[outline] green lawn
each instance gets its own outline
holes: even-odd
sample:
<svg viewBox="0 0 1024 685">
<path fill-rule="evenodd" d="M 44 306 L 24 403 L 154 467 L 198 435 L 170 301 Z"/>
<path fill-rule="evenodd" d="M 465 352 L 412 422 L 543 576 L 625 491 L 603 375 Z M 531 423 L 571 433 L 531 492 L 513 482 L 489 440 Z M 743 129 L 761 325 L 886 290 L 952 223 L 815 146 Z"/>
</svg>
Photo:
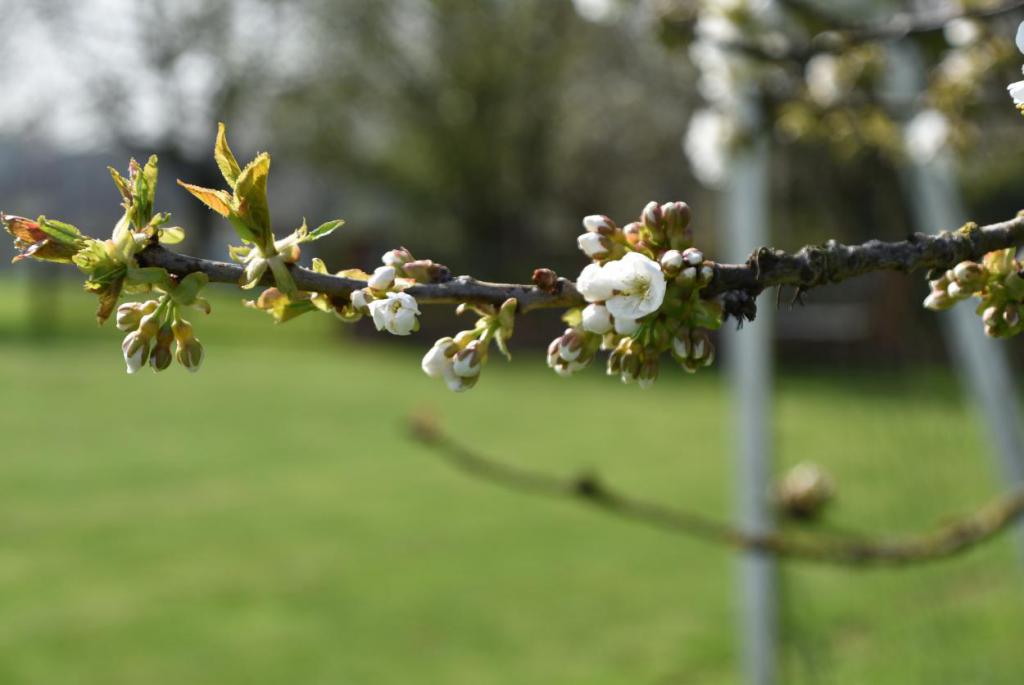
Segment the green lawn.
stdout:
<svg viewBox="0 0 1024 685">
<path fill-rule="evenodd" d="M 729 399 L 718 375 L 669 373 L 651 392 L 623 387 L 595 371 L 566 382 L 548 371 L 539 352 L 523 351 L 512 366 L 494 358 L 475 391 L 454 396 L 419 372 L 417 350 L 345 339 L 325 316 L 274 327 L 266 317 L 217 299 L 215 316 L 194 322 L 208 352 L 202 372 L 124 375 L 117 330 L 87 325 L 92 301 L 77 293 L 62 294 L 62 315 L 45 338 L 24 333 L 23 286 L 0 280 L 0 430 L 0 684 L 321 683 L 451 685 L 737 683 L 735 557 L 727 550 L 637 526 L 574 506 L 506 492 L 455 473 L 406 438 L 401 419 L 417 407 L 432 407 L 452 430 L 501 458 L 566 474 L 593 467 L 624 489 L 723 516 L 730 514 Z M 855 571 L 787 563 L 783 572 L 786 683 L 1021 683 L 1024 579 L 1007 536 L 962 558 L 912 570 Z M 972 506 L 994 491 L 993 469 L 956 387 L 942 374 L 917 372 L 900 375 L 785 375 L 778 387 L 778 448 L 783 462 L 816 459 L 836 474 L 841 495 L 828 524 L 836 529 L 910 531 Z"/>
</svg>

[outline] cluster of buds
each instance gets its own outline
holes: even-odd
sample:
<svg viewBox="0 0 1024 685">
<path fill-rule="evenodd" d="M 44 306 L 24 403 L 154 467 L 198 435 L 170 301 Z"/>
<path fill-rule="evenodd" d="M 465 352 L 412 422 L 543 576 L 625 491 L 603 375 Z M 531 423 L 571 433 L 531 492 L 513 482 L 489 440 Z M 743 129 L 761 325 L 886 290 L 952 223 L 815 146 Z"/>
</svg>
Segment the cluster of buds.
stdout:
<svg viewBox="0 0 1024 685">
<path fill-rule="evenodd" d="M 649 202 L 637 220 L 620 228 L 610 217 L 595 214 L 582 220 L 587 231 L 577 241 L 582 251 L 594 261 L 582 270 L 576 286 L 588 304 L 584 309 L 571 311 L 565 318 L 570 327 L 548 347 L 548 366 L 564 377 L 588 366 L 598 349 L 610 350 L 607 373 L 618 376 L 626 383 L 636 382 L 642 387 L 649 387 L 658 376 L 660 354 L 670 351 L 684 369 L 691 372 L 714 361 L 714 349 L 706 331 L 721 326 L 721 308 L 717 303 L 702 299 L 699 292 L 714 279 L 714 266 L 692 243 L 689 206 L 683 202 L 660 203 Z"/>
<path fill-rule="evenodd" d="M 507 299 L 499 309 L 489 305 L 470 306 L 464 303 L 457 309 L 460 314 L 471 311 L 480 315 L 473 329 L 459 332 L 454 338 L 448 337 L 438 339 L 422 359 L 421 368 L 429 377 L 443 380 L 449 389 L 455 392 L 462 392 L 476 386 L 482 369 L 487 360 L 490 343 L 494 341 L 504 356 L 510 358 L 507 344 L 513 332 L 517 299 Z"/>
<path fill-rule="evenodd" d="M 427 260 L 414 260 L 408 249 L 400 248 L 386 253 L 382 256 L 383 264 L 365 278 L 368 287 L 351 292 L 348 305 L 343 306 L 338 315 L 350 321 L 363 315 L 370 315 L 378 332 L 385 330 L 393 335 L 404 336 L 419 330 L 419 322 L 417 317 L 420 313 L 416 299 L 401 290 L 417 282 L 416 278 L 410 276 L 410 271 L 426 278 L 431 270 L 442 268 Z"/>
<path fill-rule="evenodd" d="M 134 374 L 147 364 L 157 373 L 169 367 L 173 358 L 192 373 L 198 370 L 203 358 L 203 347 L 193 333 L 191 324 L 178 316 L 176 304 L 168 297 L 163 297 L 159 300 L 123 303 L 117 310 L 116 321 L 117 328 L 128 333 L 122 343 L 122 350 L 128 373 Z M 171 344 L 176 343 L 176 350 L 172 355 Z"/>
<path fill-rule="evenodd" d="M 931 310 L 946 310 L 957 302 L 974 296 L 981 301 L 976 310 L 982 317 L 985 333 L 990 337 L 997 338 L 1015 335 L 1024 330 L 1020 309 L 1024 304 L 1024 279 L 1021 275 L 1022 265 L 1015 257 L 1015 250 L 1011 248 L 988 253 L 980 262 L 964 261 L 929 282 L 931 291 L 922 304 Z"/>
</svg>

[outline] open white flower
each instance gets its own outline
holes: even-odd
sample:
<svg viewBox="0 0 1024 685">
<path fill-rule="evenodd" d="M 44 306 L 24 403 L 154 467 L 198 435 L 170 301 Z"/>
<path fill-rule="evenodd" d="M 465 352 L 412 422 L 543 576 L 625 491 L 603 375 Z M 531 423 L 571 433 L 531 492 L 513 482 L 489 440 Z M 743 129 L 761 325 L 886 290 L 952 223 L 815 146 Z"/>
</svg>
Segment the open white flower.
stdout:
<svg viewBox="0 0 1024 685">
<path fill-rule="evenodd" d="M 586 266 L 581 272 L 577 280 L 577 289 L 587 302 L 601 302 L 610 298 L 613 293 L 613 287 L 603 266 L 593 263 Z"/>
<path fill-rule="evenodd" d="M 630 252 L 621 259 L 605 264 L 604 272 L 611 284 L 614 294 L 606 302 L 606 306 L 611 315 L 617 319 L 638 319 L 658 310 L 664 299 L 666 288 L 666 280 L 659 264 L 638 252 Z"/>
<path fill-rule="evenodd" d="M 385 329 L 392 334 L 402 336 L 410 334 L 418 327 L 416 316 L 420 313 L 416 300 L 408 294 L 389 292 L 385 299 L 375 300 L 368 305 L 375 325 L 378 331 Z"/>
</svg>

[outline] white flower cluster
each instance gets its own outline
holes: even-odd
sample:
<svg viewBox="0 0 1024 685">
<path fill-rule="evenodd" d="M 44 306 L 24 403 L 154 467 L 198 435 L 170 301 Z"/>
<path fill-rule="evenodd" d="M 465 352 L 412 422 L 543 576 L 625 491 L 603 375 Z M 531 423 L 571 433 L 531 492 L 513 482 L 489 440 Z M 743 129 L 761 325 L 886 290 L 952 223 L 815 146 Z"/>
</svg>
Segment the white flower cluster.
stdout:
<svg viewBox="0 0 1024 685">
<path fill-rule="evenodd" d="M 367 279 L 367 288 L 353 291 L 350 295 L 351 309 L 358 314 L 370 314 L 377 331 L 385 331 L 398 336 L 404 336 L 419 330 L 419 322 L 417 318 L 420 313 L 416 300 L 406 293 L 394 290 L 400 270 L 406 262 L 411 261 L 412 257 L 406 250 L 392 250 L 382 256 L 383 265 L 377 268 Z"/>
<path fill-rule="evenodd" d="M 784 17 L 776 0 L 705 0 L 700 3 L 694 30 L 695 39 L 688 50 L 690 59 L 699 72 L 697 89 L 709 106 L 694 111 L 683 139 L 683 148 L 695 177 L 707 187 L 718 187 L 725 178 L 728 156 L 733 145 L 753 122 L 749 120 L 750 108 L 743 100 L 758 88 L 761 81 L 771 75 L 778 76 L 777 70 L 766 69 L 764 63 L 735 47 L 740 43 L 750 43 L 770 52 L 786 50 L 791 40 L 781 28 Z"/>
<path fill-rule="evenodd" d="M 453 338 L 447 337 L 438 340 L 422 359 L 421 368 L 429 377 L 443 380 L 451 391 L 461 392 L 476 386 L 483 366 L 487 361 L 490 344 L 494 340 L 503 356 L 510 357 L 507 345 L 513 331 L 517 299 L 508 299 L 499 307 L 488 305 L 471 306 L 464 304 L 459 307 L 458 312 L 475 311 L 479 317 L 473 329 L 462 331 Z"/>
<path fill-rule="evenodd" d="M 568 376 L 587 367 L 601 348 L 609 351 L 608 375 L 618 375 L 625 383 L 637 382 L 642 389 L 650 386 L 658 376 L 660 355 L 668 350 L 688 372 L 711 363 L 714 354 L 710 339 L 702 328 L 715 328 L 721 323 L 718 305 L 701 299 L 698 292 L 714 278 L 714 268 L 692 244 L 689 207 L 681 201 L 662 205 L 652 201 L 645 207 L 639 220 L 620 228 L 609 217 L 601 215 L 586 216 L 582 224 L 587 230 L 577 241 L 583 253 L 595 261 L 582 269 L 575 286 L 588 304 L 583 309 L 568 313 L 566 320 L 571 326 L 548 346 L 547 363 L 559 376 Z"/>
<path fill-rule="evenodd" d="M 1024 106 L 1024 80 L 1008 84 L 1007 89 L 1016 106 L 1023 111 L 1022 106 Z M 1024 21 L 1018 27 L 1015 39 L 1016 46 L 1020 52 L 1024 53 Z"/>
</svg>

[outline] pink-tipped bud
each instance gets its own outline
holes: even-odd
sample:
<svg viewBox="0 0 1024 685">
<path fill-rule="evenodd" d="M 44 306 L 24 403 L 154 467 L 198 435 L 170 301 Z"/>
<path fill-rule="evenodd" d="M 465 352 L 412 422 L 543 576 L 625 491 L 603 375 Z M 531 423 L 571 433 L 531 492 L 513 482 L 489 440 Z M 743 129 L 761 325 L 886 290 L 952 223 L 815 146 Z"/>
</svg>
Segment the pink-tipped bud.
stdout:
<svg viewBox="0 0 1024 685">
<path fill-rule="evenodd" d="M 605 215 L 599 215 L 598 214 L 585 216 L 582 223 L 587 232 L 599 234 L 605 236 L 610 236 L 614 234 L 618 228 L 614 221 Z"/>
<path fill-rule="evenodd" d="M 606 256 L 610 251 L 611 245 L 607 238 L 599 234 L 587 232 L 579 236 L 577 240 L 579 249 L 588 257 L 595 259 Z"/>
<path fill-rule="evenodd" d="M 682 253 L 677 250 L 672 249 L 665 252 L 660 259 L 660 264 L 665 275 L 670 278 L 678 275 L 685 263 L 685 259 Z"/>
<path fill-rule="evenodd" d="M 642 225 L 638 222 L 632 222 L 623 227 L 623 232 L 626 239 L 629 244 L 635 246 L 640 241 L 641 237 L 640 231 Z"/>
<path fill-rule="evenodd" d="M 403 247 L 390 250 L 382 255 L 382 263 L 386 266 L 390 266 L 399 269 L 407 263 L 414 260 L 414 258 L 410 251 Z"/>
<path fill-rule="evenodd" d="M 697 267 L 703 263 L 704 259 L 704 255 L 699 249 L 691 247 L 682 252 L 683 259 L 688 266 Z"/>
<path fill-rule="evenodd" d="M 654 201 L 650 201 L 644 208 L 641 215 L 641 222 L 646 229 L 655 232 L 662 230 L 662 210 L 660 205 Z"/>
</svg>

